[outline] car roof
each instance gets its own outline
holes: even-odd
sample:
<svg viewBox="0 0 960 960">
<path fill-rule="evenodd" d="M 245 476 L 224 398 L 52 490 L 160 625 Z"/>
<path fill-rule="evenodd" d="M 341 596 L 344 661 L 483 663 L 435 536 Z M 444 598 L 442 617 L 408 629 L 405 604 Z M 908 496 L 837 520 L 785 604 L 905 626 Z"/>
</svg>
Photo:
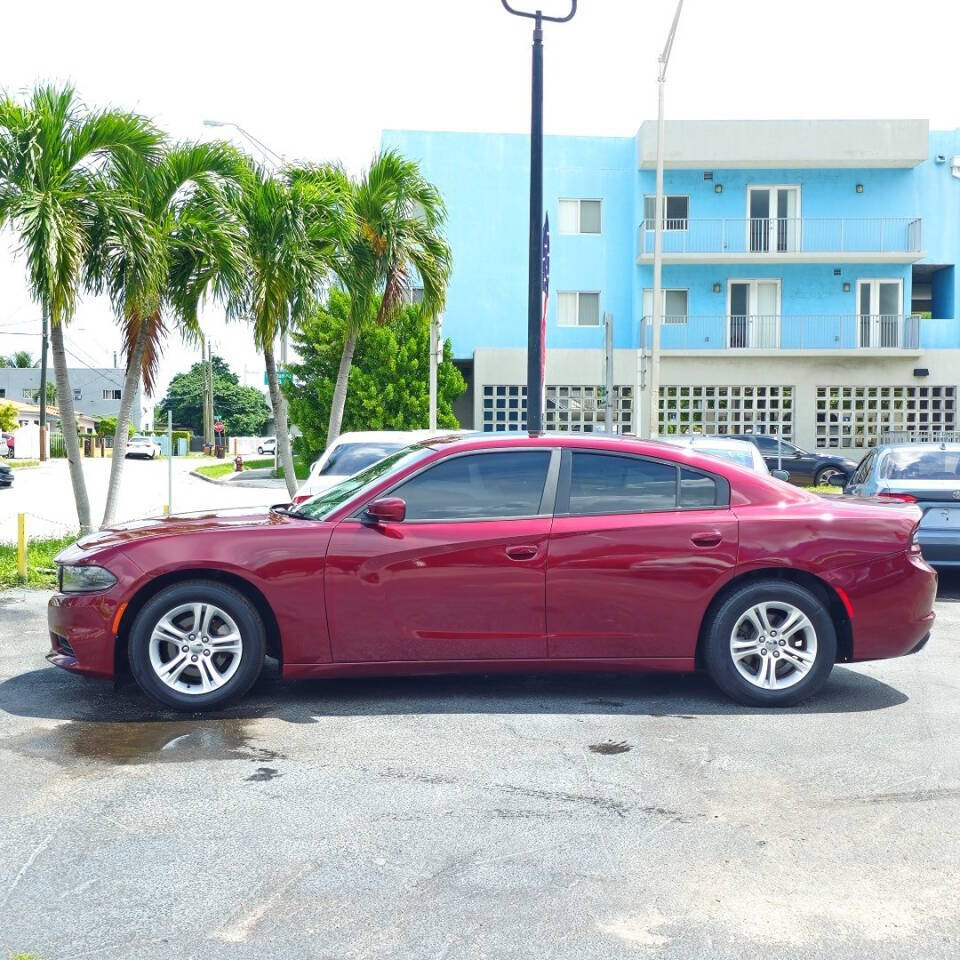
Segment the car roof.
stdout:
<svg viewBox="0 0 960 960">
<path fill-rule="evenodd" d="M 362 443 L 387 442 L 410 443 L 447 434 L 443 429 L 435 430 L 420 429 L 420 430 L 400 431 L 396 430 L 378 431 L 358 431 L 343 433 L 335 440 L 335 445 L 347 443 Z"/>
<path fill-rule="evenodd" d="M 726 435 L 720 436 L 697 434 L 684 434 L 682 435 L 675 435 L 663 438 L 663 442 L 673 444 L 696 445 L 701 443 L 719 448 L 741 449 L 745 446 L 752 451 L 755 447 L 748 439 Z"/>
</svg>

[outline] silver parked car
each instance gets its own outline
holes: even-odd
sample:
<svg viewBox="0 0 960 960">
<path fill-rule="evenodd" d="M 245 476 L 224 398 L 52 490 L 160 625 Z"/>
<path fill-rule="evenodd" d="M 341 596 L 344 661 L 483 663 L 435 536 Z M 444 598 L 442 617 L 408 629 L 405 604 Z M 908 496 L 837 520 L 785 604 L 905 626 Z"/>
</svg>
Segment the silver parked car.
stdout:
<svg viewBox="0 0 960 960">
<path fill-rule="evenodd" d="M 749 441 L 732 437 L 697 434 L 675 434 L 659 437 L 662 441 L 675 445 L 687 446 L 699 452 L 733 462 L 759 473 L 767 474 L 784 481 L 789 481 L 790 475 L 787 470 L 770 469 L 758 447 Z"/>
<path fill-rule="evenodd" d="M 844 488 L 845 495 L 872 496 L 915 503 L 924 512 L 917 535 L 924 559 L 933 566 L 960 566 L 960 443 L 939 442 L 891 444 L 878 446 L 865 456 Z"/>
</svg>

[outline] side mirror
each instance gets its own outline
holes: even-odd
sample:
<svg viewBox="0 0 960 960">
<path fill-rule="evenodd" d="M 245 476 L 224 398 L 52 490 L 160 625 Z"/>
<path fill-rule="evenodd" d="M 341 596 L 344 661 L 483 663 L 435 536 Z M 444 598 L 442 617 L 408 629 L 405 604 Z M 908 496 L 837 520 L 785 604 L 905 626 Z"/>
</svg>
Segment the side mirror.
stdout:
<svg viewBox="0 0 960 960">
<path fill-rule="evenodd" d="M 365 516 L 376 523 L 397 522 L 404 522 L 406 511 L 406 505 L 404 499 L 397 497 L 385 497 L 372 501 L 365 510 Z"/>
<path fill-rule="evenodd" d="M 828 485 L 844 489 L 848 484 L 848 480 L 846 476 L 841 474 L 834 474 L 828 478 Z"/>
<path fill-rule="evenodd" d="M 790 476 L 788 471 L 779 469 L 771 470 L 771 475 L 775 478 L 784 482 L 789 482 Z"/>
</svg>

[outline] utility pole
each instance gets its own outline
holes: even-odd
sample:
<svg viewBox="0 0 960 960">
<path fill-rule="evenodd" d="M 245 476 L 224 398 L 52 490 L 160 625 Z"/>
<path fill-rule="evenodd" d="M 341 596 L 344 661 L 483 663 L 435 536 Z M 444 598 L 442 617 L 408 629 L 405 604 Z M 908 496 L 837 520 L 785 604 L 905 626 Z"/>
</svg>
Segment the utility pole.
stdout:
<svg viewBox="0 0 960 960">
<path fill-rule="evenodd" d="M 49 313 L 45 297 L 42 307 L 41 377 L 40 382 L 40 391 L 39 438 L 40 448 L 39 457 L 41 461 L 45 461 L 47 457 L 46 389 L 47 383 L 47 362 Z"/>
<path fill-rule="evenodd" d="M 433 430 L 437 429 L 438 385 L 438 365 L 442 362 L 443 350 L 442 327 L 442 316 L 438 314 L 430 319 L 430 352 L 429 375 L 429 429 Z"/>
<path fill-rule="evenodd" d="M 684 0 L 679 0 L 665 46 L 658 60 L 658 113 L 657 136 L 654 262 L 653 267 L 652 339 L 649 384 L 649 436 L 654 439 L 659 433 L 660 352 L 662 307 L 662 233 L 666 211 L 663 190 L 664 142 L 664 89 L 667 68 Z"/>
<path fill-rule="evenodd" d="M 614 433 L 615 392 L 614 379 L 614 318 L 612 313 L 606 312 L 603 316 L 605 346 L 604 367 L 604 404 L 605 432 Z"/>
<path fill-rule="evenodd" d="M 509 13 L 534 20 L 532 59 L 530 197 L 528 297 L 527 376 L 527 430 L 534 433 L 541 433 L 543 424 L 543 303 L 542 253 L 543 209 L 542 183 L 543 151 L 543 21 L 562 23 L 572 19 L 577 10 L 577 0 L 571 0 L 571 10 L 565 17 L 546 16 L 539 10 L 532 12 L 521 11 L 512 7 L 507 0 L 501 0 L 503 6 Z"/>
</svg>

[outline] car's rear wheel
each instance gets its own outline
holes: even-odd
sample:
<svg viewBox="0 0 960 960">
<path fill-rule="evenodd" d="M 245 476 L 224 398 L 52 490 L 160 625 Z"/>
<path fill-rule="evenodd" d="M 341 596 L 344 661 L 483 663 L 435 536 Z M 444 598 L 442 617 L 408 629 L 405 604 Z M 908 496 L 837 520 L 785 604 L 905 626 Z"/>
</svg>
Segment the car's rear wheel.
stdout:
<svg viewBox="0 0 960 960">
<path fill-rule="evenodd" d="M 261 445 L 257 448 L 259 456 L 264 454 L 264 449 Z"/>
<path fill-rule="evenodd" d="M 836 467 L 828 466 L 820 469 L 814 476 L 815 485 L 829 485 L 834 477 L 842 477 L 845 481 L 848 479 L 847 474 L 844 470 Z"/>
<path fill-rule="evenodd" d="M 197 711 L 215 708 L 246 693 L 260 674 L 264 660 L 266 640 L 263 623 L 255 607 L 243 594 L 231 587 L 214 581 L 192 580 L 165 588 L 145 604 L 134 621 L 129 638 L 129 658 L 133 675 L 144 692 L 165 705 L 179 710 Z"/>
<path fill-rule="evenodd" d="M 705 638 L 704 655 L 707 668 L 713 680 L 724 692 L 741 703 L 759 706 L 789 706 L 808 698 L 820 690 L 828 679 L 836 658 L 836 631 L 827 606 L 817 594 L 796 583 L 771 579 L 752 583 L 731 594 L 714 613 Z"/>
</svg>

